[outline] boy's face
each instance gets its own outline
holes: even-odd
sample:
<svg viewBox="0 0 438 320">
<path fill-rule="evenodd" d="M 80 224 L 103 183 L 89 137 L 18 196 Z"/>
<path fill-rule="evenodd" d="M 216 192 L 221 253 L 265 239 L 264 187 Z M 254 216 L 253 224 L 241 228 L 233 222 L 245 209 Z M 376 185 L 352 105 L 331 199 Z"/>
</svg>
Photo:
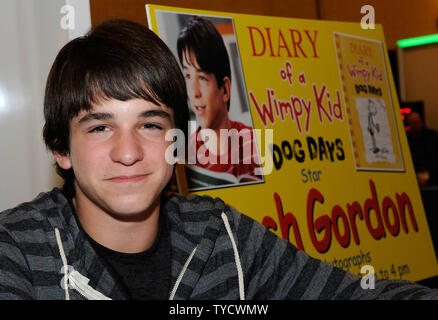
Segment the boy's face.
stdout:
<svg viewBox="0 0 438 320">
<path fill-rule="evenodd" d="M 170 179 L 174 168 L 165 161 L 165 150 L 171 144 L 165 140 L 166 131 L 173 128 L 173 113 L 171 109 L 165 106 L 158 106 L 150 102 L 140 99 L 135 99 L 124 101 L 111 99 L 95 105 L 90 112 L 83 111 L 71 121 L 70 130 L 70 154 L 63 156 L 55 153 L 55 157 L 59 165 L 64 169 L 73 168 L 75 175 L 76 202 L 85 208 L 95 208 L 117 216 L 127 217 L 147 212 L 154 208 L 159 202 L 160 194 Z"/>
<path fill-rule="evenodd" d="M 228 116 L 227 103 L 230 97 L 229 94 L 230 81 L 228 77 L 224 77 L 224 85 L 219 88 L 215 76 L 211 73 L 207 73 L 200 68 L 193 53 L 193 52 L 185 50 L 182 57 L 184 74 L 186 82 L 189 100 L 197 118 L 198 124 L 203 128 L 220 129 L 224 118 Z"/>
</svg>

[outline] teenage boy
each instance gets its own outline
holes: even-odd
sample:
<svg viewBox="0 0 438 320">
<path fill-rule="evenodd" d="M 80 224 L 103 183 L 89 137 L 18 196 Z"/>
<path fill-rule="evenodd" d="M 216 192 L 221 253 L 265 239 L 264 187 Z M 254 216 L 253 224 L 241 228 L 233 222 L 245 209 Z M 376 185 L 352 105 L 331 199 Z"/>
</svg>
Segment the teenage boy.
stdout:
<svg viewBox="0 0 438 320">
<path fill-rule="evenodd" d="M 165 161 L 165 152 L 170 143 L 164 137 L 167 130 L 175 127 L 187 131 L 188 109 L 184 79 L 172 54 L 160 39 L 145 27 L 128 21 L 114 20 L 99 25 L 85 36 L 71 41 L 58 54 L 48 77 L 44 105 L 45 113 L 44 140 L 55 156 L 59 172 L 65 181 L 64 188 L 40 194 L 37 198 L 0 214 L 0 299 L 277 299 L 438 298 L 437 292 L 407 281 L 376 281 L 375 289 L 361 290 L 360 279 L 328 264 L 311 258 L 288 242 L 276 236 L 260 224 L 240 213 L 220 200 L 204 196 L 184 197 L 180 195 L 164 198 L 163 191 L 174 169 Z"/>
<path fill-rule="evenodd" d="M 258 181 L 262 180 L 262 171 L 252 128 L 238 121 L 234 121 L 229 118 L 231 91 L 231 71 L 229 57 L 222 36 L 211 21 L 202 17 L 196 16 L 191 18 L 180 32 L 177 42 L 177 50 L 180 62 L 185 77 L 190 103 L 197 119 L 198 127 L 195 133 L 191 136 L 190 147 L 194 147 L 196 152 L 196 166 L 218 173 L 228 173 L 237 178 L 239 182 Z M 207 146 L 206 141 L 211 138 L 205 135 L 206 132 L 213 133 L 216 142 Z M 199 181 L 199 175 L 195 178 Z M 190 179 L 190 175 L 195 173 L 188 173 Z M 215 176 L 221 178 L 220 174 Z"/>
</svg>

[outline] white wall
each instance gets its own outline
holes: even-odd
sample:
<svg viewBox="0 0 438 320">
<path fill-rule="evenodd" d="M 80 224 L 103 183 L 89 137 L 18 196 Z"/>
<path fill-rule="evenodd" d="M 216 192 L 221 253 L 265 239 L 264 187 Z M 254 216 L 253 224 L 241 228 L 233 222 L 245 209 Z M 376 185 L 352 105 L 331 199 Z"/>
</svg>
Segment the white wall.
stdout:
<svg viewBox="0 0 438 320">
<path fill-rule="evenodd" d="M 88 31 L 91 25 L 88 0 L 0 0 L 0 7 L 0 126 L 0 211 L 32 199 L 40 192 L 49 190 L 60 183 L 53 166 L 54 161 L 51 155 L 46 151 L 42 138 L 43 116 L 43 103 L 45 82 L 52 63 L 59 49 L 69 40 Z M 66 3 L 72 5 L 75 10 L 75 28 L 71 30 L 62 30 L 60 22 L 63 15 L 60 10 Z"/>
</svg>

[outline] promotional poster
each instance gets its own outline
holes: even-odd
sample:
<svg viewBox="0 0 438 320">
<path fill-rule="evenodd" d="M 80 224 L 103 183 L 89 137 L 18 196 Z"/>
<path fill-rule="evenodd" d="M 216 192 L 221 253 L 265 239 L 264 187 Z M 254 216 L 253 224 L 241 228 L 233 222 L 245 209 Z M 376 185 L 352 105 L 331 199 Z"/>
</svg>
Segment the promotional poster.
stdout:
<svg viewBox="0 0 438 320">
<path fill-rule="evenodd" d="M 382 26 L 376 25 L 376 29 L 362 29 L 359 22 L 353 23 L 246 15 L 147 5 L 148 26 L 164 40 L 180 62 L 188 84 L 201 69 L 201 54 L 191 55 L 181 45 L 185 27 L 197 16 L 211 22 L 222 37 L 229 58 L 230 74 L 224 77 L 223 92 L 229 101 L 227 112 L 213 114 L 205 104 L 195 102 L 201 91 L 202 83 L 188 86 L 191 112 L 189 148 L 184 165 L 180 165 L 177 178 L 181 193 L 194 193 L 222 198 L 226 203 L 263 224 L 273 232 L 314 257 L 361 276 L 361 268 L 366 265 L 372 266 L 377 278 L 419 281 L 438 274 L 436 258 L 410 155 L 388 58 Z M 214 127 L 220 120 L 237 133 L 236 148 L 241 154 L 223 159 L 218 147 L 216 155 L 190 147 L 207 145 L 212 138 L 206 138 L 209 126 Z M 220 139 L 220 144 L 233 138 Z"/>
</svg>

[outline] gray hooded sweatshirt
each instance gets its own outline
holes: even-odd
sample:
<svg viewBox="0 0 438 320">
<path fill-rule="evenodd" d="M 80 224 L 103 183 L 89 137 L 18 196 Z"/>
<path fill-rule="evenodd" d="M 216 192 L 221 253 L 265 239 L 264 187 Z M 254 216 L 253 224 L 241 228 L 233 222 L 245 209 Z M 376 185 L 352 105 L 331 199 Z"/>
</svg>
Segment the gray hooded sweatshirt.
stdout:
<svg viewBox="0 0 438 320">
<path fill-rule="evenodd" d="M 312 258 L 285 240 L 278 237 L 259 223 L 228 206 L 220 199 L 196 195 L 187 197 L 175 195 L 167 199 L 160 214 L 167 214 L 171 248 L 171 283 L 169 295 L 170 299 L 341 299 L 438 299 L 438 290 L 432 290 L 411 282 L 400 280 L 376 280 L 375 289 L 362 289 L 359 278 L 331 265 Z M 128 299 L 116 279 L 95 251 L 77 222 L 69 202 L 61 191 L 55 188 L 50 192 L 41 194 L 34 200 L 0 213 L 0 299 Z"/>
</svg>

